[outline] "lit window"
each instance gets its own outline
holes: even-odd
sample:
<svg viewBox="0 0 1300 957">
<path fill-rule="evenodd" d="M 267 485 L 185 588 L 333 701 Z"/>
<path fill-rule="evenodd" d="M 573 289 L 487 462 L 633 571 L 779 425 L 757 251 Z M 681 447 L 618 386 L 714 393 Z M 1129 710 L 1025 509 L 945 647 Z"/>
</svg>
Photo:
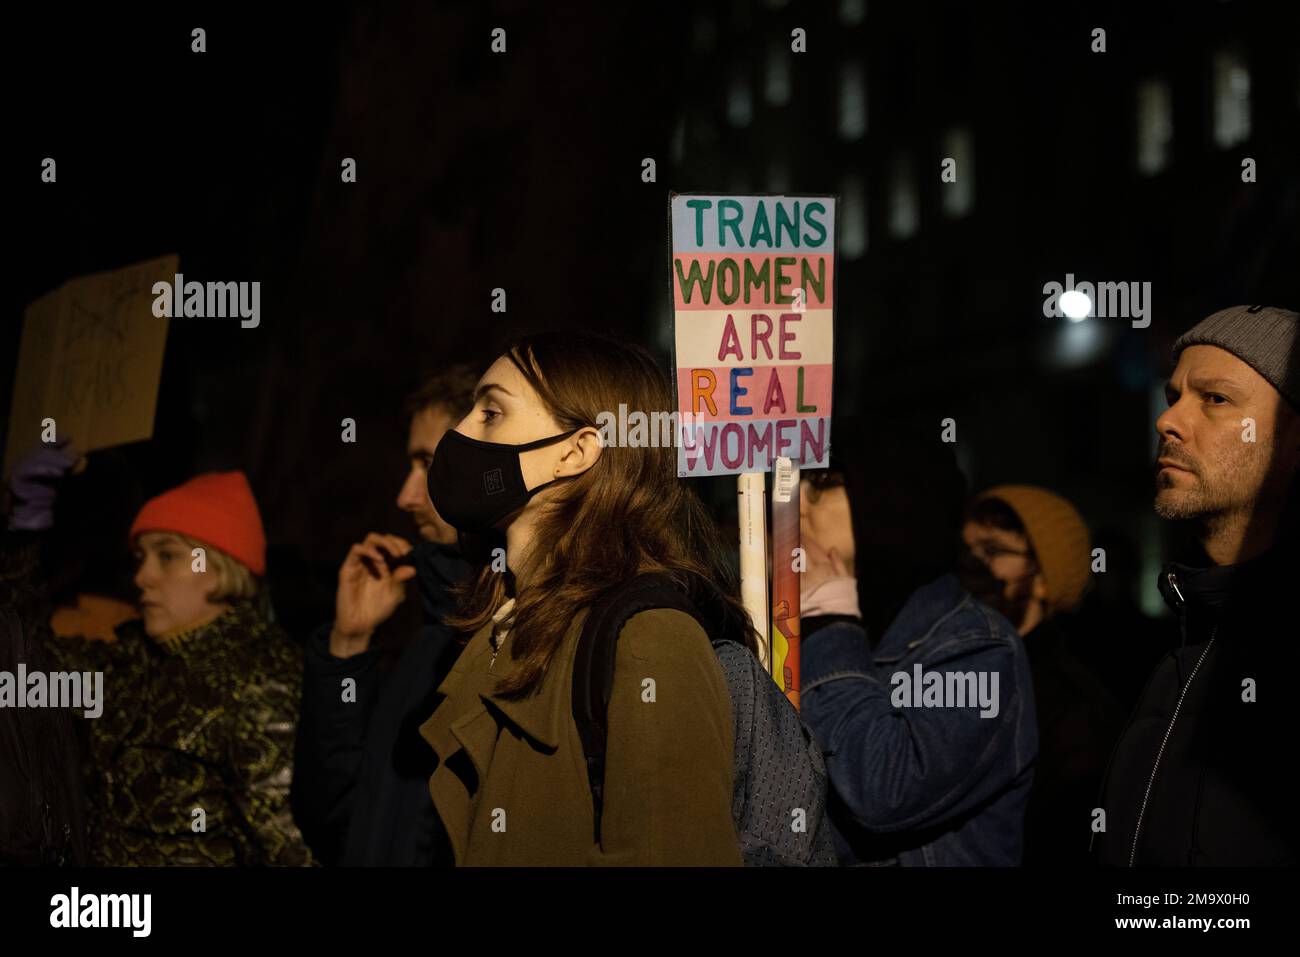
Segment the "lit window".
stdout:
<svg viewBox="0 0 1300 957">
<path fill-rule="evenodd" d="M 841 186 L 841 199 L 837 214 L 840 219 L 840 242 L 839 251 L 848 259 L 859 259 L 866 250 L 868 238 L 865 202 L 865 191 L 862 178 L 854 173 L 844 177 Z"/>
<path fill-rule="evenodd" d="M 972 137 L 970 131 L 964 128 L 954 128 L 944 135 L 944 158 L 955 159 L 954 182 L 941 181 L 942 193 L 942 210 L 949 218 L 959 218 L 969 213 L 974 203 L 974 162 Z"/>
<path fill-rule="evenodd" d="M 840 0 L 839 9 L 839 17 L 842 23 L 849 26 L 855 26 L 864 21 L 866 13 L 866 0 Z"/>
<path fill-rule="evenodd" d="M 766 67 L 765 96 L 768 103 L 777 106 L 784 105 L 790 99 L 790 90 L 789 51 L 784 41 L 774 40 L 768 44 Z"/>
<path fill-rule="evenodd" d="M 1244 59 L 1237 51 L 1220 51 L 1214 58 L 1213 78 L 1214 90 L 1214 137 L 1218 147 L 1227 148 L 1250 138 L 1250 75 Z"/>
<path fill-rule="evenodd" d="M 917 188 L 911 162 L 906 155 L 898 154 L 891 165 L 889 184 L 889 234 L 896 238 L 908 238 L 917 232 L 919 220 L 919 205 Z"/>
<path fill-rule="evenodd" d="M 1172 139 L 1172 120 L 1169 85 L 1162 80 L 1148 79 L 1139 84 L 1137 92 L 1137 167 L 1144 175 L 1155 175 L 1168 165 L 1169 145 Z"/>
<path fill-rule="evenodd" d="M 839 134 L 844 140 L 856 140 L 864 135 L 866 128 L 866 98 L 864 72 L 860 62 L 842 65 L 840 77 L 839 118 Z"/>
<path fill-rule="evenodd" d="M 734 126 L 741 127 L 748 125 L 752 118 L 752 103 L 749 86 L 743 68 L 738 67 L 733 71 L 729 89 L 727 108 L 728 121 Z"/>
</svg>

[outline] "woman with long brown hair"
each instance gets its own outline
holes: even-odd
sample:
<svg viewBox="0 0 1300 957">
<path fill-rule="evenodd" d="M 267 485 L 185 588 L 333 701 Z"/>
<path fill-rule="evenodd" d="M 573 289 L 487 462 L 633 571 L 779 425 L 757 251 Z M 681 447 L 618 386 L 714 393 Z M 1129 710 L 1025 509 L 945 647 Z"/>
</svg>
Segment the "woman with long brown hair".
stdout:
<svg viewBox="0 0 1300 957">
<path fill-rule="evenodd" d="M 602 813 L 598 830 L 582 745 L 570 708 L 575 651 L 587 610 L 614 587 L 646 571 L 668 575 L 718 622 L 753 646 L 753 633 L 711 518 L 686 482 L 677 479 L 673 447 L 604 443 L 598 421 L 624 404 L 632 411 L 668 413 L 672 402 L 666 377 L 646 351 L 590 335 L 542 334 L 521 338 L 489 368 L 477 385 L 473 411 L 439 443 L 429 474 L 430 495 L 437 511 L 489 560 L 464 594 L 458 626 L 474 634 L 440 690 L 446 698 L 420 730 L 439 758 L 429 786 L 460 865 L 740 865 L 741 855 L 732 816 L 733 718 L 727 688 L 708 635 L 692 615 L 663 607 L 630 617 L 618 639 L 610 699 Z"/>
</svg>

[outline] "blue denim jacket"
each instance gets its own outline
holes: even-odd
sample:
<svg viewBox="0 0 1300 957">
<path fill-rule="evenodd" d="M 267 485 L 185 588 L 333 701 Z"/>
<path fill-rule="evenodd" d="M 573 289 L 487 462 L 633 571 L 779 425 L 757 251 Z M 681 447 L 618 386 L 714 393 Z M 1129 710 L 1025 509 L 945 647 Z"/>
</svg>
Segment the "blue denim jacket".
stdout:
<svg viewBox="0 0 1300 957">
<path fill-rule="evenodd" d="M 1031 674 L 1024 646 L 1009 620 L 969 596 L 950 573 L 913 592 L 872 653 L 861 625 L 840 621 L 816 631 L 802 646 L 802 716 L 821 744 L 832 786 L 829 805 L 839 863 L 846 865 L 973 866 L 1019 865 L 1022 856 L 1023 820 L 1038 747 Z M 997 716 L 981 717 L 981 706 L 939 707 L 904 707 L 901 672 L 913 683 L 917 663 L 925 673 L 983 672 L 991 693 L 993 673 L 998 675 Z"/>
</svg>

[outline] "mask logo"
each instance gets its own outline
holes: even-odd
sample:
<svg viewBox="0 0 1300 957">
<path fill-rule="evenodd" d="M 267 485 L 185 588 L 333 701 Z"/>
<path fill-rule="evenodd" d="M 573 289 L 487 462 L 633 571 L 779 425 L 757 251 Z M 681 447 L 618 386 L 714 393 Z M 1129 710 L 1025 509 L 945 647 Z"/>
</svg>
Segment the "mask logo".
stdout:
<svg viewBox="0 0 1300 957">
<path fill-rule="evenodd" d="M 501 469 L 496 468 L 483 473 L 484 486 L 486 494 L 491 495 L 503 492 L 505 487 Z"/>
</svg>

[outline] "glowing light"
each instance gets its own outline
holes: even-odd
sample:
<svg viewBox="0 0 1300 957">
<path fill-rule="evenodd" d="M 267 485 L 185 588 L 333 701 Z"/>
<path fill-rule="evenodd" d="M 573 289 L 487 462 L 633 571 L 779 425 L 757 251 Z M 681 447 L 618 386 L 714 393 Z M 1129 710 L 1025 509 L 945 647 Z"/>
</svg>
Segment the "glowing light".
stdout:
<svg viewBox="0 0 1300 957">
<path fill-rule="evenodd" d="M 1081 321 L 1088 316 L 1092 308 L 1092 304 L 1087 295 L 1076 290 L 1070 290 L 1061 294 L 1059 302 L 1061 310 L 1070 321 L 1075 322 Z"/>
</svg>

